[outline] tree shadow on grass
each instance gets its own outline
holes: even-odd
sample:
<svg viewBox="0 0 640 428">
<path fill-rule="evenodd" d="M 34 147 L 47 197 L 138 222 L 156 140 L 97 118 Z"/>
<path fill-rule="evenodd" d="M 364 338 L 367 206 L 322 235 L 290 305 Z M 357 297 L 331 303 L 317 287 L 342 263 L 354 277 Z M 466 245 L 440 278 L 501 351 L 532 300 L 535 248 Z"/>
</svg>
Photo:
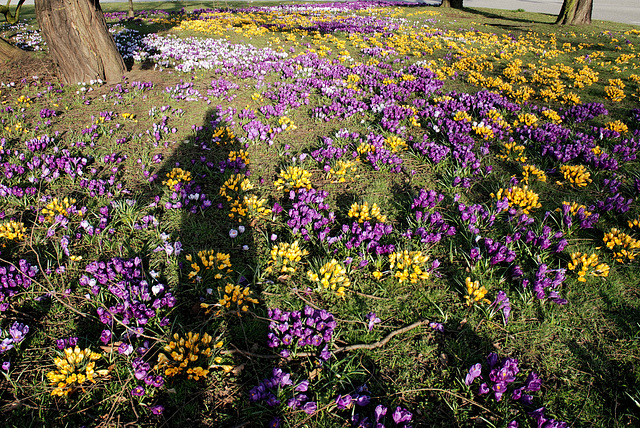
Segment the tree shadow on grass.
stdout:
<svg viewBox="0 0 640 428">
<path fill-rule="evenodd" d="M 506 29 L 523 29 L 534 24 L 555 24 L 555 15 L 541 14 L 540 15 L 549 16 L 549 20 L 529 19 L 517 18 L 518 17 L 508 16 L 517 12 L 506 11 L 503 13 L 490 12 L 489 10 L 474 8 L 468 8 L 466 7 L 462 10 L 473 15 L 477 15 L 486 19 L 493 19 L 501 21 L 513 22 L 513 24 L 509 23 L 501 23 L 487 22 L 487 25 L 494 26 Z"/>
<path fill-rule="evenodd" d="M 632 386 L 637 382 L 637 370 L 631 362 L 616 361 L 600 348 L 597 343 L 583 342 L 572 340 L 566 344 L 579 363 L 575 369 L 591 376 L 591 386 L 592 394 L 598 394 L 594 400 L 597 404 L 585 402 L 584 406 L 600 405 L 602 416 L 623 426 L 636 426 L 640 421 L 640 410 L 636 401 L 640 396 L 640 391 Z"/>
</svg>

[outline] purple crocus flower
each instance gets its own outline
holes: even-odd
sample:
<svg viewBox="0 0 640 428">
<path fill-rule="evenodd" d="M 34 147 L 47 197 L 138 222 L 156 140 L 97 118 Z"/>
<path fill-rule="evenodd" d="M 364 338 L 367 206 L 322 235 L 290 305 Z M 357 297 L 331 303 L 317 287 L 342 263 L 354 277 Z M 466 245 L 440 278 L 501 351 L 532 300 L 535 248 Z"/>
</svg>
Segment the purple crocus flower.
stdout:
<svg viewBox="0 0 640 428">
<path fill-rule="evenodd" d="M 144 396 L 145 392 L 145 388 L 139 385 L 132 389 L 131 393 L 133 396 L 137 396 L 139 397 Z"/>
<path fill-rule="evenodd" d="M 307 380 L 303 380 L 295 387 L 295 391 L 300 392 L 306 392 L 308 389 L 309 385 L 309 381 Z"/>
<path fill-rule="evenodd" d="M 17 344 L 21 342 L 29 331 L 29 326 L 18 322 L 14 322 L 14 323 L 9 330 L 9 334 L 13 340 L 13 342 Z"/>
<path fill-rule="evenodd" d="M 270 421 L 268 427 L 271 428 L 279 428 L 281 425 L 281 419 L 277 417 L 276 417 Z"/>
<path fill-rule="evenodd" d="M 107 344 L 110 342 L 112 336 L 112 332 L 109 330 L 103 330 L 101 334 L 100 340 L 106 345 Z"/>
<path fill-rule="evenodd" d="M 492 386 L 492 387 L 496 401 L 501 401 L 502 395 L 506 392 L 507 388 L 507 387 L 506 383 L 500 382 L 496 383 Z"/>
<path fill-rule="evenodd" d="M 312 401 L 309 401 L 302 406 L 302 410 L 306 413 L 310 415 L 314 414 L 317 410 L 317 403 Z"/>
<path fill-rule="evenodd" d="M 368 330 L 371 332 L 374 328 L 375 324 L 381 323 L 381 319 L 377 317 L 375 313 L 373 312 L 369 312 L 366 317 L 368 321 Z"/>
<path fill-rule="evenodd" d="M 492 352 L 487 357 L 487 363 L 489 367 L 490 371 L 491 370 L 495 367 L 498 362 L 498 356 L 497 354 Z"/>
<path fill-rule="evenodd" d="M 164 407 L 161 405 L 156 405 L 149 408 L 154 415 L 159 415 L 163 413 L 164 411 Z"/>
<path fill-rule="evenodd" d="M 374 414 L 376 422 L 379 422 L 382 417 L 386 415 L 388 408 L 382 405 L 377 405 L 374 411 Z"/>
<path fill-rule="evenodd" d="M 399 425 L 400 424 L 404 422 L 409 422 L 411 421 L 413 416 L 412 413 L 405 409 L 398 406 L 394 412 L 393 411 L 392 417 L 395 423 Z"/>
<path fill-rule="evenodd" d="M 441 332 L 444 332 L 444 326 L 442 323 L 434 322 L 430 322 L 429 325 L 433 330 Z"/>
<path fill-rule="evenodd" d="M 353 399 L 351 395 L 348 394 L 344 396 L 340 395 L 339 394 L 335 401 L 338 408 L 338 409 L 343 410 L 348 408 L 352 405 Z"/>
<path fill-rule="evenodd" d="M 0 354 L 4 353 L 4 352 L 8 351 L 14 347 L 12 339 L 8 338 L 6 338 L 0 342 Z"/>
<path fill-rule="evenodd" d="M 482 369 L 482 365 L 479 363 L 477 363 L 470 368 L 468 373 L 465 378 L 465 384 L 467 385 L 471 385 L 475 379 L 479 377 L 482 378 L 481 373 Z"/>
<path fill-rule="evenodd" d="M 534 372 L 531 372 L 525 381 L 526 383 L 525 387 L 526 391 L 530 392 L 534 392 L 540 390 L 542 382 L 538 375 Z"/>
<path fill-rule="evenodd" d="M 355 398 L 354 396 L 355 404 L 361 407 L 365 407 L 366 406 L 370 403 L 371 399 L 369 395 L 357 395 Z"/>
</svg>

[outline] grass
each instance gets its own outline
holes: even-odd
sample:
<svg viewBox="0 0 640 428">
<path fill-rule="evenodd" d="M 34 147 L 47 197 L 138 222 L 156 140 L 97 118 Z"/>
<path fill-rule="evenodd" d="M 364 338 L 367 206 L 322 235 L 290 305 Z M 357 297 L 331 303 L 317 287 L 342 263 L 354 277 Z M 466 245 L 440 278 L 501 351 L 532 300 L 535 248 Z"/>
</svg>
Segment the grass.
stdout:
<svg viewBox="0 0 640 428">
<path fill-rule="evenodd" d="M 27 70 L 1 70 L 0 190 L 14 189 L 15 195 L 0 194 L 0 226 L 23 224 L 23 234 L 0 228 L 0 282 L 16 278 L 9 270 L 23 260 L 39 269 L 29 287 L 2 288 L 8 306 L 0 313 L 1 340 L 16 321 L 30 326 L 25 339 L 0 355 L 0 362 L 11 361 L 0 380 L 1 413 L 8 426 L 266 426 L 279 420 L 282 426 L 350 426 L 353 415 L 373 417 L 377 404 L 388 408 L 384 426 L 395 426 L 392 415 L 398 407 L 412 412 L 412 426 L 505 426 L 514 419 L 522 426 L 538 426 L 531 412 L 544 406 L 546 416 L 576 426 L 632 426 L 638 424 L 640 398 L 637 248 L 621 263 L 602 239 L 615 227 L 636 239 L 638 231 L 627 222 L 638 218 L 636 160 L 622 155 L 622 141 L 638 142 L 639 118 L 631 113 L 640 97 L 639 31 L 628 25 L 596 22 L 589 27 L 555 27 L 553 16 L 517 11 L 390 6 L 348 11 L 242 10 L 246 3 L 215 4 L 224 12 L 210 17 L 207 29 L 190 13 L 212 3 L 150 2 L 133 4 L 141 19 L 129 21 L 111 15 L 108 23 L 144 34 L 209 37 L 285 52 L 301 61 L 288 69 L 242 78 L 227 69 L 178 72 L 175 64 L 155 67 L 152 59 L 135 62 L 121 85 L 61 86 L 46 69 L 36 78 Z M 289 359 L 268 346 L 270 307 L 292 312 L 307 307 L 332 313 L 337 324 L 329 343 L 333 355 L 322 364 L 314 347 L 292 348 Z M 571 106 L 569 92 L 580 98 L 578 104 L 602 103 L 607 112 L 581 123 L 567 115 L 560 124 L 571 137 L 552 149 L 559 151 L 587 135 L 594 144 L 569 161 L 560 160 L 537 132 L 550 125 L 543 108 L 565 113 Z M 59 368 L 57 341 L 76 337 L 81 348 L 98 352 L 96 383 L 70 380 L 68 393 L 58 398 L 46 375 Z M 546 173 L 547 181 L 529 181 L 542 206 L 531 209 L 532 225 L 521 229 L 515 219 L 524 209 L 501 213 L 490 194 L 522 184 L 523 165 L 535 165 Z M 310 186 L 327 195 L 308 204 L 327 225 L 295 228 L 296 191 L 274 185 L 287 167 L 300 167 L 310 173 Z M 595 255 L 611 269 L 607 277 L 587 274 L 583 283 L 575 270 L 566 270 L 557 291 L 569 303 L 559 306 L 549 294 L 537 299 L 532 284 L 544 263 L 549 278 L 568 268 L 576 251 Z M 520 371 L 501 400 L 478 392 L 480 380 L 464 384 L 470 366 L 483 363 L 483 382 L 489 382 L 487 355 L 518 359 Z M 431 273 L 426 278 L 398 280 L 403 270 L 384 253 L 349 243 L 359 228 L 388 225 L 375 241 L 417 258 L 404 264 Z M 191 354 L 199 357 L 187 366 L 210 370 L 198 380 L 184 372 L 175 374 L 159 363 L 188 332 L 212 335 Z M 148 287 L 147 310 L 155 299 L 153 315 L 137 312 L 129 322 L 118 314 L 112 327 L 101 321 L 100 311 L 118 312 L 118 285 L 125 284 L 132 295 Z M 290 374 L 294 385 L 271 389 L 283 403 L 271 407 L 266 400 L 249 400 L 256 387 L 276 368 Z M 591 229 L 566 225 L 557 211 L 564 201 L 577 202 L 601 216 Z M 418 210 L 441 217 L 457 231 L 432 242 L 420 240 Z M 334 259 L 350 282 L 342 296 L 310 279 L 309 270 L 321 276 Z M 509 319 L 482 298 L 468 305 L 466 278 L 485 288 L 490 303 L 504 290 L 512 306 Z M 364 113 L 321 119 L 317 110 L 345 100 L 365 102 Z M 563 252 L 512 237 L 526 230 L 568 240 Z M 529 405 L 511 397 L 533 370 L 543 381 Z M 358 223 L 348 214 L 354 204 L 376 204 L 386 219 Z M 305 252 L 284 268 L 272 248 L 296 241 Z M 562 165 L 584 165 L 591 181 L 581 188 L 560 173 Z M 340 180 L 338 160 L 315 151 L 342 148 L 356 166 Z M 482 219 L 473 233 L 460 205 L 476 204 L 497 220 Z M 379 141 L 376 151 L 402 160 L 401 167 L 367 160 L 366 147 Z M 513 261 L 492 263 L 489 239 L 516 253 Z M 411 207 L 423 188 L 443 197 L 430 208 Z M 423 140 L 450 150 L 440 160 L 412 145 Z M 118 260 L 140 260 L 108 279 L 99 263 L 118 265 Z M 298 409 L 285 405 L 303 379 L 310 385 Z M 180 83 L 200 92 L 192 102 L 166 92 Z M 251 138 L 247 107 L 265 127 L 265 139 Z M 154 388 L 138 376 L 141 362 L 149 364 L 148 375 L 164 377 L 162 385 Z M 4 38 L 15 42 L 32 27 L 0 26 Z M 624 98 L 618 102 L 605 95 L 611 79 L 621 79 Z M 369 397 L 369 405 L 338 408 L 337 397 Z M 478 165 L 466 164 L 457 137 L 467 137 Z M 525 138 L 520 113 L 532 113 L 538 120 L 535 131 Z M 598 148 L 619 162 L 616 171 L 593 161 Z M 505 155 L 510 137 L 522 146 L 526 161 Z M 627 209 L 606 209 L 606 198 L 616 195 L 631 201 Z M 473 121 L 452 133 L 458 111 L 467 111 Z M 229 153 L 246 150 L 247 165 L 229 165 Z M 494 135 L 484 140 L 471 125 L 489 124 Z M 271 213 L 248 207 L 244 197 L 255 196 Z M 281 113 L 269 116 L 259 108 L 289 103 Z M 208 93 L 224 80 L 238 85 L 238 89 Z M 104 3 L 104 12 L 126 11 L 125 3 Z M 434 71 L 438 78 L 420 78 L 416 63 Z M 479 101 L 487 89 L 501 94 L 500 101 Z M 27 25 L 35 25 L 32 6 L 22 9 Z M 629 129 L 605 134 L 618 119 Z M 186 14 L 140 14 L 142 8 Z M 242 189 L 229 184 L 234 178 L 254 186 Z M 137 43 L 141 37 L 130 32 L 122 38 Z M 218 259 L 207 268 L 205 250 Z M 53 138 L 37 149 L 34 138 Z M 136 385 L 146 388 L 143 396 L 131 394 Z M 104 329 L 112 332 L 111 340 L 101 341 Z M 558 128 L 545 138 L 558 142 Z M 171 177 L 181 182 L 173 188 L 165 182 Z M 296 126 L 282 129 L 285 116 Z M 337 31 L 328 24 L 349 22 Z M 371 47 L 387 54 L 364 54 Z M 302 410 L 312 401 L 317 411 Z M 406 82 L 437 85 L 424 88 Z M 517 264 L 523 277 L 512 274 Z"/>
</svg>

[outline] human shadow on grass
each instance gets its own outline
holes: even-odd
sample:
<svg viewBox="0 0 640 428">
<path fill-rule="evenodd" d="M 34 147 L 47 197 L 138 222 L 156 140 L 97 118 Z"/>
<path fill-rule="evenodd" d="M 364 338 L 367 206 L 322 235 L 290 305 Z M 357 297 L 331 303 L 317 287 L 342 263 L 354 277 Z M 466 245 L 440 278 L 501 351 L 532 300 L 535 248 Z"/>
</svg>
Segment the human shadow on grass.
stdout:
<svg viewBox="0 0 640 428">
<path fill-rule="evenodd" d="M 243 201 L 242 181 L 248 173 L 248 164 L 239 151 L 245 148 L 233 134 L 233 111 L 218 107 L 205 110 L 201 124 L 194 127 L 193 135 L 179 145 L 154 173 L 157 177 L 154 191 L 162 185 L 162 195 L 157 204 L 163 208 L 173 231 L 168 241 L 181 243 L 178 266 L 166 266 L 174 277 L 172 288 L 177 301 L 172 317 L 170 336 L 175 333 L 184 336 L 189 332 L 208 333 L 213 339 L 212 344 L 222 341 L 226 350 L 240 349 L 249 350 L 254 343 L 266 342 L 266 324 L 243 312 L 242 307 L 249 302 L 238 304 L 232 287 L 240 287 L 240 292 L 247 287 L 257 294 L 253 269 L 257 266 L 253 229 L 249 224 L 249 218 L 241 212 L 247 208 Z M 209 368 L 209 374 L 199 381 L 186 379 L 186 373 L 173 377 L 165 377 L 167 388 L 175 390 L 177 394 L 161 393 L 166 405 L 164 426 L 170 426 L 178 421 L 214 421 L 216 426 L 231 426 L 243 417 L 235 403 L 247 396 L 240 379 L 241 371 L 233 369 L 229 375 L 224 366 L 243 366 L 244 361 L 235 354 L 225 354 L 209 346 L 220 359 Z M 212 405 L 217 408 L 216 412 L 206 411 Z M 184 177 L 170 186 L 179 177 Z"/>
</svg>

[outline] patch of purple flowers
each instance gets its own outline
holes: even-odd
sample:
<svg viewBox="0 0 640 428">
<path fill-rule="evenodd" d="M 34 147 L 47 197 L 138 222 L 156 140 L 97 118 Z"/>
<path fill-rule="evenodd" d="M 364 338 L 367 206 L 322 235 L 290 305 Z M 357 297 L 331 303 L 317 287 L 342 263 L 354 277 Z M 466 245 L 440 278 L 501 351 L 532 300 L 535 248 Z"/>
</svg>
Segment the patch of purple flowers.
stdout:
<svg viewBox="0 0 640 428">
<path fill-rule="evenodd" d="M 303 380 L 294 385 L 291 374 L 283 371 L 279 368 L 274 368 L 271 377 L 265 379 L 255 386 L 249 391 L 249 402 L 263 402 L 270 407 L 278 406 L 288 396 L 292 397 L 286 400 L 287 407 L 301 410 L 308 414 L 314 414 L 317 410 L 317 403 L 309 398 L 309 380 Z"/>
<path fill-rule="evenodd" d="M 325 310 L 319 310 L 306 306 L 302 311 L 283 311 L 278 308 L 268 310 L 268 315 L 271 320 L 269 324 L 268 346 L 272 348 L 283 348 L 279 354 L 285 358 L 291 357 L 292 350 L 295 355 L 296 350 L 310 347 L 319 351 L 318 357 L 323 361 L 328 361 L 331 356 L 329 346 L 333 338 L 333 332 L 337 324 L 333 315 Z"/>
<path fill-rule="evenodd" d="M 475 379 L 485 380 L 485 377 L 489 380 L 481 383 L 478 390 L 478 395 L 483 395 L 492 392 L 496 401 L 501 401 L 505 393 L 513 386 L 515 386 L 520 370 L 518 366 L 518 360 L 513 358 L 503 358 L 501 361 L 496 353 L 492 353 L 488 355 L 486 362 L 486 368 L 480 363 L 474 364 L 469 370 L 465 378 L 465 384 L 470 386 L 474 383 Z M 541 380 L 535 372 L 531 372 L 523 383 L 518 387 L 512 389 L 511 398 L 526 405 L 531 405 L 534 396 L 526 393 L 539 391 L 541 387 Z"/>
<path fill-rule="evenodd" d="M 0 338 L 3 338 L 0 342 L 0 354 L 4 353 L 12 349 L 16 345 L 20 343 L 25 339 L 26 335 L 29 331 L 29 326 L 18 322 L 14 322 L 9 329 L 3 332 L 0 328 Z"/>
<path fill-rule="evenodd" d="M 101 322 L 113 330 L 121 323 L 126 329 L 126 336 L 134 335 L 138 336 L 144 332 L 144 327 L 153 319 L 159 317 L 159 311 L 164 308 L 172 308 L 177 302 L 167 287 L 156 287 L 153 291 L 151 286 L 147 281 L 142 260 L 138 258 L 125 260 L 116 258 L 106 261 L 95 261 L 86 266 L 87 275 L 83 275 L 80 280 L 80 285 L 88 287 L 91 293 L 97 296 L 100 295 L 100 301 L 104 302 L 105 306 L 99 306 L 96 310 Z M 165 318 L 159 321 L 160 325 L 167 325 L 169 320 Z M 120 319 L 118 324 L 114 323 L 114 318 Z M 154 290 L 160 290 L 156 294 Z"/>
<path fill-rule="evenodd" d="M 33 278 L 35 278 L 38 272 L 38 267 L 30 265 L 25 259 L 19 259 L 17 268 L 13 265 L 0 265 L 0 311 L 4 311 L 9 308 L 9 303 L 8 299 L 15 294 L 21 289 L 27 289 L 31 285 Z"/>
</svg>

